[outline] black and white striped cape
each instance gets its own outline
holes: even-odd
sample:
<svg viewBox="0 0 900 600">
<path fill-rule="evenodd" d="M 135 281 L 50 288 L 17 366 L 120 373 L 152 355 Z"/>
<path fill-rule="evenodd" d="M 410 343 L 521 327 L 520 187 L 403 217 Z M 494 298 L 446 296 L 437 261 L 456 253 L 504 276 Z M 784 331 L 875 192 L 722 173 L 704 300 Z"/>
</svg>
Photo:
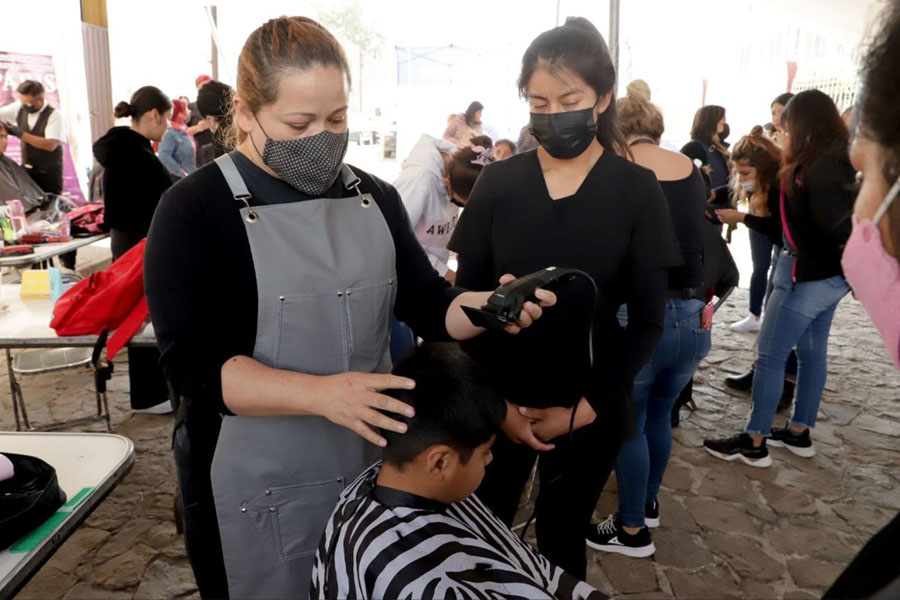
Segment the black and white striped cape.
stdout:
<svg viewBox="0 0 900 600">
<path fill-rule="evenodd" d="M 596 599 L 605 597 L 592 587 L 550 564 L 545 558 L 519 539 L 474 495 L 441 511 L 401 506 L 392 508 L 377 501 L 371 494 L 380 467 L 379 462 L 368 469 L 344 491 L 328 523 L 315 558 L 311 587 L 311 598 L 423 599 L 428 598 L 459 598 Z"/>
</svg>

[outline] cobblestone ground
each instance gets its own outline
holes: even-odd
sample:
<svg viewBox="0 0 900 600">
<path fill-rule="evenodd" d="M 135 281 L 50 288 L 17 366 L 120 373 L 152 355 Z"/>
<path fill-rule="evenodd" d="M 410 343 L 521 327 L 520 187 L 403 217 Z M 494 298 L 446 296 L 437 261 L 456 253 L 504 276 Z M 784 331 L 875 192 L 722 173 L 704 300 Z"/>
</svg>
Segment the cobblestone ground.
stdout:
<svg viewBox="0 0 900 600">
<path fill-rule="evenodd" d="M 722 377 L 743 371 L 751 364 L 753 336 L 732 334 L 726 325 L 746 314 L 746 292 L 737 292 L 718 318 L 713 349 L 699 371 L 694 390 L 697 411 L 683 414 L 682 426 L 676 430 L 673 454 L 660 499 L 662 527 L 653 531 L 657 552 L 652 560 L 590 553 L 589 581 L 607 593 L 630 598 L 818 598 L 867 539 L 900 510 L 900 379 L 860 305 L 848 297 L 839 307 L 829 347 L 829 379 L 814 436 L 818 452 L 813 459 L 798 458 L 781 449 L 773 449 L 775 466 L 763 470 L 716 461 L 701 450 L 702 439 L 710 434 L 738 432 L 746 417 L 750 397 L 724 389 Z M 110 398 L 115 431 L 134 440 L 137 458 L 133 470 L 22 591 L 18 598 L 178 598 L 198 596 L 184 550 L 173 523 L 174 467 L 170 451 L 171 417 L 132 415 L 128 407 L 126 366 L 120 365 L 112 381 Z M 28 378 L 24 384 L 30 415 L 36 423 L 88 413 L 92 408 L 91 375 L 86 370 Z M 615 506 L 615 481 L 611 481 L 599 502 L 596 518 L 603 519 Z M 0 399 L 0 430 L 14 429 L 8 391 Z M 0 390 L 9 389 L 4 375 L 0 376 Z"/>
</svg>

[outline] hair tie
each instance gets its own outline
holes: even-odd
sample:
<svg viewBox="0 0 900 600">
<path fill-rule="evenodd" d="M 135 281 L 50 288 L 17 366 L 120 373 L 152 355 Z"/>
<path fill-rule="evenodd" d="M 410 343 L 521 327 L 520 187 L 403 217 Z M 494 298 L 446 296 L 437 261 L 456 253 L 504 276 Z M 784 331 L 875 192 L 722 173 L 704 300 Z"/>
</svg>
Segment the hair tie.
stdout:
<svg viewBox="0 0 900 600">
<path fill-rule="evenodd" d="M 470 148 L 474 153 L 478 155 L 475 159 L 471 160 L 470 163 L 476 165 L 485 166 L 493 161 L 493 148 L 486 148 L 480 145 L 471 145 Z"/>
</svg>

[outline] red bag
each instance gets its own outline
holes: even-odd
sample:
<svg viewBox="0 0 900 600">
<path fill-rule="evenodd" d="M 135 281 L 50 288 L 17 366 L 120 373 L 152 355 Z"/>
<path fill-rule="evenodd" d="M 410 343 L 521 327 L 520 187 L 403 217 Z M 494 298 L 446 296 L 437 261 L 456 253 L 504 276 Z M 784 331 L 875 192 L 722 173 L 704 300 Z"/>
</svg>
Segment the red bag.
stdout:
<svg viewBox="0 0 900 600">
<path fill-rule="evenodd" d="M 62 295 L 55 304 L 50 325 L 59 336 L 103 335 L 114 330 L 107 343 L 108 361 L 136 334 L 149 314 L 143 287 L 143 257 L 146 238 L 123 255 L 107 269 L 77 283 Z"/>
<path fill-rule="evenodd" d="M 103 227 L 105 212 L 105 205 L 101 203 L 92 203 L 83 205 L 70 211 L 66 216 L 69 221 L 72 234 L 97 234 L 104 231 Z"/>
</svg>

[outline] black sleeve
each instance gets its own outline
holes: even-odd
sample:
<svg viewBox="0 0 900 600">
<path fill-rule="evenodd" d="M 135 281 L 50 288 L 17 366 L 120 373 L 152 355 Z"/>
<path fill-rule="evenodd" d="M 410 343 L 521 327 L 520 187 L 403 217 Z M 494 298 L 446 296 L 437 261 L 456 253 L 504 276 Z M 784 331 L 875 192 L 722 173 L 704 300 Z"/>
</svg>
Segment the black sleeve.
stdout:
<svg viewBox="0 0 900 600">
<path fill-rule="evenodd" d="M 680 151 L 683 154 L 689 157 L 692 161 L 696 160 L 700 160 L 702 165 L 707 165 L 708 163 L 707 153 L 700 142 L 693 140 L 683 146 Z"/>
<path fill-rule="evenodd" d="M 686 186 L 677 188 L 684 192 L 669 200 L 670 213 L 677 237 L 684 266 L 673 268 L 669 276 L 670 288 L 699 288 L 703 280 L 703 228 L 707 222 L 704 217 L 705 201 L 705 186 L 699 170 L 695 168 Z"/>
<path fill-rule="evenodd" d="M 770 214 L 766 217 L 748 214 L 744 216 L 744 224 L 749 228 L 766 236 L 774 243 L 781 245 L 780 240 L 782 236 L 782 227 L 779 198 L 780 190 L 780 184 L 776 181 L 771 186 L 768 193 L 767 203 L 767 207 Z"/>
<path fill-rule="evenodd" d="M 427 340 L 451 340 L 446 328 L 446 313 L 454 299 L 465 290 L 452 287 L 432 266 L 424 250 L 415 235 L 399 195 L 394 187 L 384 182 L 378 182 L 384 199 L 379 205 L 388 223 L 395 244 L 397 279 L 397 297 L 394 311 L 397 318 L 406 323 L 420 336 Z"/>
<path fill-rule="evenodd" d="M 179 185 L 164 194 L 150 228 L 144 256 L 144 285 L 152 322 L 161 354 L 161 365 L 168 380 L 178 395 L 211 400 L 219 412 L 230 414 L 222 400 L 221 367 L 230 358 L 237 355 L 252 355 L 252 348 L 242 347 L 241 336 L 233 334 L 234 323 L 221 323 L 219 328 L 209 328 L 200 316 L 211 311 L 210 302 L 227 302 L 229 293 L 218 284 L 209 282 L 205 275 L 213 262 L 222 258 L 210 250 L 216 245 L 207 232 L 222 225 L 211 223 L 194 195 L 186 192 L 187 185 Z M 221 299 L 212 299 L 223 291 Z"/>
<path fill-rule="evenodd" d="M 824 238 L 828 238 L 836 247 L 842 247 L 849 237 L 852 228 L 851 217 L 855 194 L 852 187 L 854 174 L 852 168 L 848 162 L 829 157 L 825 157 L 813 164 L 804 180 L 809 190 L 809 210 L 814 224 Z"/>
<path fill-rule="evenodd" d="M 449 249 L 457 253 L 458 265 L 456 284 L 462 288 L 479 291 L 493 290 L 500 283 L 494 280 L 495 270 L 493 262 L 492 241 L 494 196 L 491 190 L 490 177 L 480 176 L 474 186 L 465 209 L 462 214 L 452 237 L 448 245 Z"/>
<path fill-rule="evenodd" d="M 595 377 L 585 397 L 599 415 L 603 404 L 611 399 L 617 402 L 627 400 L 635 376 L 651 358 L 663 330 L 668 287 L 668 269 L 682 264 L 677 240 L 663 193 L 653 176 L 652 181 L 642 182 L 642 205 L 632 231 L 624 272 L 628 323 L 625 331 L 624 346 L 607 361 L 600 361 L 594 365 Z"/>
</svg>

